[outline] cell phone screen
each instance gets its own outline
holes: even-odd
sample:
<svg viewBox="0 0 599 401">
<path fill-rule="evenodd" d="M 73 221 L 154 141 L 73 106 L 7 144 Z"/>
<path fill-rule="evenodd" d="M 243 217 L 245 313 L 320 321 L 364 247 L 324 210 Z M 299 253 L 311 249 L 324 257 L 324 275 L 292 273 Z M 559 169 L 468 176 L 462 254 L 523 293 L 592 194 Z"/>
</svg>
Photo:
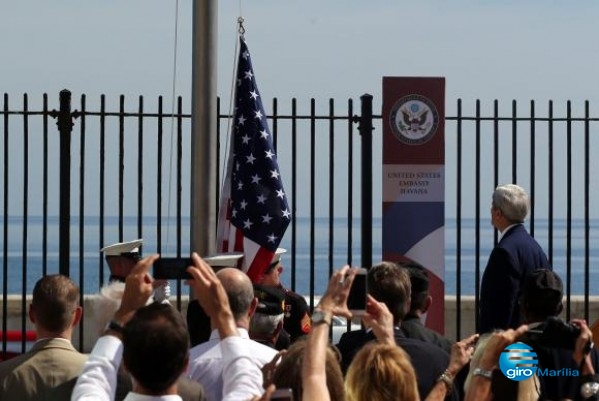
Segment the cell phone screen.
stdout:
<svg viewBox="0 0 599 401">
<path fill-rule="evenodd" d="M 354 313 L 364 312 L 366 310 L 367 280 L 366 269 L 361 269 L 360 271 L 354 278 L 347 301 L 348 309 Z"/>
<path fill-rule="evenodd" d="M 153 268 L 153 275 L 154 279 L 161 279 L 165 280 L 172 279 L 192 279 L 191 275 L 186 271 L 188 267 L 192 265 L 191 258 L 167 258 L 169 257 L 157 259 L 154 263 Z"/>
<path fill-rule="evenodd" d="M 293 394 L 292 389 L 288 388 L 282 388 L 274 391 L 270 398 L 271 401 L 293 401 Z"/>
</svg>

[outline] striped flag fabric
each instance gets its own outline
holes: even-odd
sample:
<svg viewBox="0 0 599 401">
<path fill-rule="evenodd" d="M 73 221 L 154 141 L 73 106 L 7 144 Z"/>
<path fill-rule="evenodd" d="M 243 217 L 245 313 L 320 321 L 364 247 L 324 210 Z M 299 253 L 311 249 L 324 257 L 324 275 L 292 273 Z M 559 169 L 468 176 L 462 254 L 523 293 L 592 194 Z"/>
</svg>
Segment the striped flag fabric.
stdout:
<svg viewBox="0 0 599 401">
<path fill-rule="evenodd" d="M 257 86 L 249 51 L 244 37 L 240 34 L 240 49 L 238 58 L 234 113 L 230 147 L 225 177 L 221 193 L 217 241 L 217 249 L 221 252 L 244 252 L 242 268 L 253 282 L 257 282 L 271 262 L 289 224 L 291 215 L 281 177 L 271 135 L 259 90 Z"/>
</svg>

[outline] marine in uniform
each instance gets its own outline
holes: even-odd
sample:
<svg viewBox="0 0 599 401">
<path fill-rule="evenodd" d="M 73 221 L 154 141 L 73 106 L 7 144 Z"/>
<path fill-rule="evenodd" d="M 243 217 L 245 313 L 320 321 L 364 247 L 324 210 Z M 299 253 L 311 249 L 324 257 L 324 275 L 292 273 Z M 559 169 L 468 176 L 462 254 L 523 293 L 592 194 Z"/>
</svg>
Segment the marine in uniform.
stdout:
<svg viewBox="0 0 599 401">
<path fill-rule="evenodd" d="M 282 285 L 280 277 L 283 271 L 283 266 L 281 262 L 281 255 L 287 251 L 282 248 L 278 248 L 272 261 L 258 282 L 259 285 L 274 287 L 279 289 L 285 293 L 284 314 L 284 321 L 283 326 L 285 331 L 289 334 L 291 343 L 310 332 L 311 326 L 311 321 L 309 308 L 304 297 L 286 288 Z"/>
</svg>

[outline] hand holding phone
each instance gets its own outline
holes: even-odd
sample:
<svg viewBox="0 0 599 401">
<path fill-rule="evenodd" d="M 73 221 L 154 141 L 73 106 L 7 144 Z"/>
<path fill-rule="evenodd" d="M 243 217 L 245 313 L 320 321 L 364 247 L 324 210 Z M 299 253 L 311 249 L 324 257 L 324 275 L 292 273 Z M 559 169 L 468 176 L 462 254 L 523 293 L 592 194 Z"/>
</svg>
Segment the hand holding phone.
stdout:
<svg viewBox="0 0 599 401">
<path fill-rule="evenodd" d="M 360 268 L 357 272 L 354 278 L 349 294 L 347 301 L 347 306 L 351 313 L 355 316 L 362 316 L 366 313 L 367 293 L 367 270 L 364 268 Z"/>
<path fill-rule="evenodd" d="M 279 388 L 281 389 L 276 389 L 270 397 L 270 401 L 294 401 L 292 389 L 290 388 Z"/>
<path fill-rule="evenodd" d="M 153 269 L 153 279 L 168 280 L 172 279 L 183 280 L 192 279 L 191 275 L 187 272 L 187 268 L 193 265 L 191 258 L 184 258 L 162 257 L 154 262 Z"/>
</svg>

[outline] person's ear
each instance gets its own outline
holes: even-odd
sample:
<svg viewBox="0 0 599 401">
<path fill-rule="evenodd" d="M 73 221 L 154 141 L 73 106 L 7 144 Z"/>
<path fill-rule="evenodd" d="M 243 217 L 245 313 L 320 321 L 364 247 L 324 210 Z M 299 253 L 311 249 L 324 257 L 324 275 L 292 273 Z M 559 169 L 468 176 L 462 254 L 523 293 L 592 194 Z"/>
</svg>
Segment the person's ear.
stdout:
<svg viewBox="0 0 599 401">
<path fill-rule="evenodd" d="M 81 306 L 77 306 L 77 307 L 74 312 L 74 315 L 71 326 L 73 327 L 77 325 L 81 320 L 83 312 L 83 310 Z"/>
<path fill-rule="evenodd" d="M 275 342 L 278 337 L 280 333 L 283 329 L 283 319 L 280 320 L 280 321 L 273 332 L 272 338 L 273 338 Z"/>
<path fill-rule="evenodd" d="M 422 313 L 426 313 L 432 304 L 432 298 L 429 294 L 426 298 L 422 311 Z"/>
<path fill-rule="evenodd" d="M 34 308 L 32 304 L 30 304 L 28 312 L 28 315 L 30 320 L 34 325 L 36 322 L 36 320 Z"/>
<path fill-rule="evenodd" d="M 184 365 L 183 369 L 181 373 L 183 374 L 183 373 L 187 372 L 189 365 L 189 352 L 188 352 L 186 357 L 185 358 Z"/>
<path fill-rule="evenodd" d="M 556 314 L 556 316 L 560 314 L 563 310 L 563 302 L 560 302 L 557 307 L 556 310 L 555 316 Z"/>
<path fill-rule="evenodd" d="M 248 316 L 251 318 L 254 314 L 257 307 L 258 303 L 259 302 L 257 297 L 254 297 L 252 300 L 248 313 Z"/>
</svg>

